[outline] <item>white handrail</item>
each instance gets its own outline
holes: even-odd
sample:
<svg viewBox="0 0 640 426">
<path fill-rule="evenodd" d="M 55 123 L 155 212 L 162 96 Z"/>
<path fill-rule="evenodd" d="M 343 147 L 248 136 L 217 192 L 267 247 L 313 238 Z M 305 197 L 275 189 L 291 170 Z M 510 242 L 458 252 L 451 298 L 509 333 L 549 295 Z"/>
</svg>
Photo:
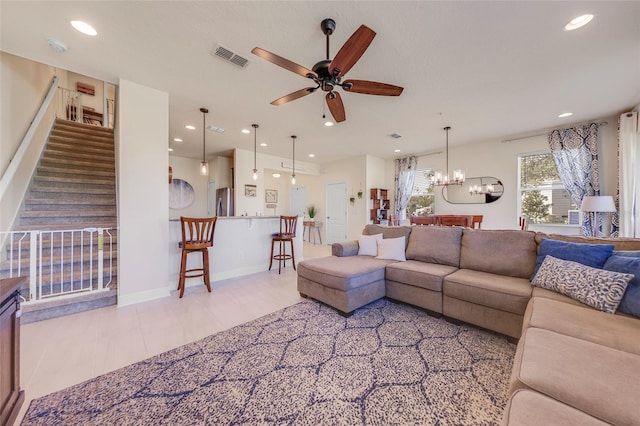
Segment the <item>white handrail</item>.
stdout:
<svg viewBox="0 0 640 426">
<path fill-rule="evenodd" d="M 2 199 L 20 165 L 30 143 L 48 107 L 56 92 L 59 82 L 59 76 L 54 76 L 52 83 L 40 107 L 30 125 L 21 143 L 9 164 L 6 170 L 0 179 L 0 199 Z"/>
</svg>

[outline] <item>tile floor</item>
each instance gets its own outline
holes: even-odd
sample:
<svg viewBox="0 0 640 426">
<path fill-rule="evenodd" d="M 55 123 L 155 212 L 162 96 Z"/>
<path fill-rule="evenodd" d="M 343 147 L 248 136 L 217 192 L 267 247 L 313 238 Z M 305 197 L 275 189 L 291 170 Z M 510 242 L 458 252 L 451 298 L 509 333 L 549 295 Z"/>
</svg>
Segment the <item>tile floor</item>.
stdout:
<svg viewBox="0 0 640 426">
<path fill-rule="evenodd" d="M 289 266 L 279 275 L 276 269 L 238 278 L 212 283 L 212 293 L 208 293 L 204 286 L 188 287 L 182 300 L 174 291 L 170 297 L 125 307 L 108 307 L 21 326 L 21 387 L 25 390 L 26 398 L 16 424 L 19 424 L 31 400 L 147 358 L 179 346 L 260 317 L 296 303 L 302 300 L 296 289 L 296 272 Z M 304 257 L 309 258 L 331 255 L 331 247 L 327 245 L 315 245 L 304 242 Z"/>
</svg>

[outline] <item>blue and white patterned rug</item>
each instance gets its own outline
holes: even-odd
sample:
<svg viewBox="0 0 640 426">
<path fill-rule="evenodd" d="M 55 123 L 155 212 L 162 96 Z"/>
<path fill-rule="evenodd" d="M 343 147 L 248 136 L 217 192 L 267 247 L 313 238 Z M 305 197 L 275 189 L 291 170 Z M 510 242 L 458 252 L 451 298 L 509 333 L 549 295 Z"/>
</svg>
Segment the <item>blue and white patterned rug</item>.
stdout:
<svg viewBox="0 0 640 426">
<path fill-rule="evenodd" d="M 357 425 L 361 424 L 480 425 L 499 424 L 507 398 L 507 389 L 515 348 L 502 337 L 465 325 L 457 326 L 406 305 L 380 300 L 356 311 L 352 317 L 345 319 L 330 308 L 312 300 L 307 300 L 283 310 L 32 401 L 22 425 L 173 425 L 228 424 Z"/>
</svg>

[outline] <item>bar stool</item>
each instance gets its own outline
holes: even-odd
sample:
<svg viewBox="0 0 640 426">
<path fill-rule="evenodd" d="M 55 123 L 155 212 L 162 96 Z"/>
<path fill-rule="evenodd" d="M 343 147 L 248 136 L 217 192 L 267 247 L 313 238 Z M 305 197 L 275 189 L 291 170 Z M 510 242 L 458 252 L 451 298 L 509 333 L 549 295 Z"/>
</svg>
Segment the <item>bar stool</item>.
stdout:
<svg viewBox="0 0 640 426">
<path fill-rule="evenodd" d="M 286 260 L 291 258 L 294 270 L 296 270 L 293 240 L 296 234 L 297 216 L 280 216 L 280 232 L 272 235 L 271 255 L 269 269 L 271 270 L 273 261 L 274 259 L 278 260 L 279 274 L 281 273 L 281 267 L 283 261 L 286 268 Z M 279 242 L 280 248 L 279 253 L 274 255 L 274 247 L 276 242 Z M 286 242 L 289 242 L 291 247 L 291 254 L 286 254 Z"/>
<path fill-rule="evenodd" d="M 185 290 L 185 279 L 203 276 L 207 290 L 211 292 L 209 269 L 208 247 L 212 247 L 215 227 L 217 217 L 205 218 L 193 218 L 181 217 L 182 239 L 178 246 L 182 249 L 179 284 L 177 288 L 181 291 L 179 297 L 182 298 Z M 197 268 L 187 269 L 187 255 L 193 252 L 201 252 L 203 265 L 202 268 Z"/>
</svg>

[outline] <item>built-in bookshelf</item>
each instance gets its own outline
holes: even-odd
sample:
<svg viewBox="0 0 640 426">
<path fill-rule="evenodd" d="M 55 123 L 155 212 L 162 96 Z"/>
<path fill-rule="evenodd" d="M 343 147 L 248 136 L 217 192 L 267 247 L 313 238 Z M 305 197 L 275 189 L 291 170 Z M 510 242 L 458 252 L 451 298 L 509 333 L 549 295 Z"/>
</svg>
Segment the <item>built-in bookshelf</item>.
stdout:
<svg viewBox="0 0 640 426">
<path fill-rule="evenodd" d="M 380 224 L 380 221 L 387 221 L 389 217 L 388 212 L 390 205 L 388 197 L 388 190 L 379 188 L 370 188 L 370 198 L 372 201 L 372 207 L 370 210 L 370 220 L 375 224 Z"/>
</svg>

